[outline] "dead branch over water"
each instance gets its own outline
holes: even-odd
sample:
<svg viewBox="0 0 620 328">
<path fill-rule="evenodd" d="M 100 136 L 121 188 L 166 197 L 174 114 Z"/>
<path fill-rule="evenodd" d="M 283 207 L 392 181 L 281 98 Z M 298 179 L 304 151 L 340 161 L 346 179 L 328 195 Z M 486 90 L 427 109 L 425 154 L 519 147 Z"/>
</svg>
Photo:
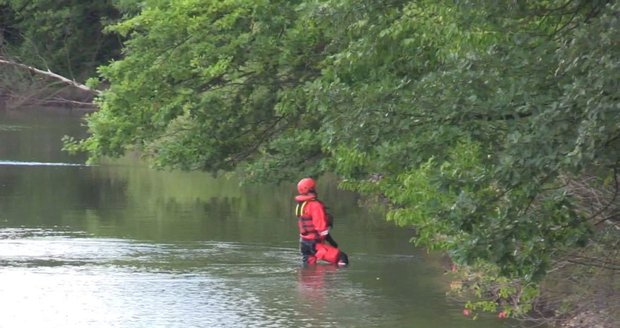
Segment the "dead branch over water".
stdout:
<svg viewBox="0 0 620 328">
<path fill-rule="evenodd" d="M 0 70 L 0 108 L 15 109 L 27 105 L 58 106 L 78 107 L 88 110 L 96 110 L 96 106 L 92 100 L 97 96 L 101 94 L 100 90 L 93 89 L 81 83 L 50 71 L 41 69 L 8 59 L 0 55 L 0 66 L 6 66 Z"/>
</svg>

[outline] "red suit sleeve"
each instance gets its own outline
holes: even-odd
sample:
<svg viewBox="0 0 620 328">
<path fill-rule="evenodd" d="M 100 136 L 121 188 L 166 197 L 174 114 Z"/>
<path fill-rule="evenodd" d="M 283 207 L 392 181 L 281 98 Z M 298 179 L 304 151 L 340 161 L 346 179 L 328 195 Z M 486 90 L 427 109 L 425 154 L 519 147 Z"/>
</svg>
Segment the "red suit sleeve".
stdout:
<svg viewBox="0 0 620 328">
<path fill-rule="evenodd" d="M 316 230 L 320 235 L 325 236 L 328 232 L 328 221 L 326 213 L 323 205 L 318 201 L 312 201 L 307 204 L 308 212 L 312 218 L 313 224 Z"/>
</svg>

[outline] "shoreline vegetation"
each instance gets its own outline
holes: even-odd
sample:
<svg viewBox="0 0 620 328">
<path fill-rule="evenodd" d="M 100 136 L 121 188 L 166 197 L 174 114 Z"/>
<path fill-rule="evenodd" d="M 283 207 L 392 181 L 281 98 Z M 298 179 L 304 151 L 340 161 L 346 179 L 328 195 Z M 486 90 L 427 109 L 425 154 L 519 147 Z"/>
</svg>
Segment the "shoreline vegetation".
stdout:
<svg viewBox="0 0 620 328">
<path fill-rule="evenodd" d="M 362 194 L 368 207 L 379 207 L 386 219 L 399 226 L 416 229 L 411 240 L 414 245 L 445 253 L 451 261 L 449 295 L 464 303 L 464 314 L 473 317 L 482 312 L 548 326 L 567 328 L 615 328 L 620 317 L 620 115 L 620 3 L 614 0 L 450 1 L 419 0 L 275 1 L 120 1 L 87 0 L 69 5 L 49 0 L 22 1 L 0 0 L 0 110 L 18 110 L 26 105 L 88 113 L 88 138 L 64 140 L 66 150 L 87 153 L 93 161 L 139 151 L 157 168 L 219 172 L 236 170 L 249 182 L 276 182 L 331 172 L 341 178 L 341 188 Z"/>
</svg>

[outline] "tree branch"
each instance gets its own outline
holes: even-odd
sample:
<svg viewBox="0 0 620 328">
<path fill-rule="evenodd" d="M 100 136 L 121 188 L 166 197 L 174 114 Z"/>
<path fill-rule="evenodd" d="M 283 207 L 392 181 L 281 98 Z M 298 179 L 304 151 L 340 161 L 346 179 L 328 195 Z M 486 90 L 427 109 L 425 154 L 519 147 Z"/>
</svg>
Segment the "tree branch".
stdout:
<svg viewBox="0 0 620 328">
<path fill-rule="evenodd" d="M 92 89 L 85 85 L 52 72 L 48 70 L 46 71 L 41 70 L 34 67 L 23 64 L 6 59 L 0 55 L 0 64 L 8 65 L 17 67 L 26 70 L 35 74 L 44 76 L 55 80 L 67 85 L 74 87 L 78 89 L 89 93 L 93 95 L 100 95 L 102 91 Z"/>
<path fill-rule="evenodd" d="M 614 175 L 614 181 L 615 185 L 614 188 L 614 192 L 612 198 L 607 205 L 606 205 L 601 209 L 590 217 L 589 220 L 590 220 L 601 214 L 611 206 L 614 204 L 619 192 L 618 173 L 617 167 L 613 169 Z M 609 216 L 609 217 L 603 219 L 595 223 L 594 225 L 598 225 L 605 221 L 609 220 L 609 219 L 613 218 L 613 216 Z"/>
</svg>

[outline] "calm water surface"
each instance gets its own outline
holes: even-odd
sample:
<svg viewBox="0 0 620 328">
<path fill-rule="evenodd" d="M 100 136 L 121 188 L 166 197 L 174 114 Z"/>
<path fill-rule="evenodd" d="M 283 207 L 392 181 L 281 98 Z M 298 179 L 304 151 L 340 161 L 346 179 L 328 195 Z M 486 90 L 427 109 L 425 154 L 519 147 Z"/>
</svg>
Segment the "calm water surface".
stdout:
<svg viewBox="0 0 620 328">
<path fill-rule="evenodd" d="M 446 275 L 439 259 L 413 248 L 408 242 L 412 232 L 397 228 L 359 207 L 356 195 L 338 190 L 330 178 L 320 179 L 319 193 L 336 217 L 334 237 L 350 255 L 352 265 L 341 269 L 327 265 L 303 268 L 299 264 L 295 221 L 292 217 L 295 182 L 278 186 L 240 186 L 234 178 L 212 178 L 209 174 L 154 171 L 130 158 L 94 166 L 85 166 L 83 157 L 70 156 L 60 151 L 63 134 L 78 136 L 84 133 L 78 117 L 33 111 L 0 112 L 0 327 L 411 327 L 428 328 L 451 327 L 512 327 L 514 323 L 489 316 L 473 321 L 461 315 L 462 305 L 445 297 Z"/>
</svg>

